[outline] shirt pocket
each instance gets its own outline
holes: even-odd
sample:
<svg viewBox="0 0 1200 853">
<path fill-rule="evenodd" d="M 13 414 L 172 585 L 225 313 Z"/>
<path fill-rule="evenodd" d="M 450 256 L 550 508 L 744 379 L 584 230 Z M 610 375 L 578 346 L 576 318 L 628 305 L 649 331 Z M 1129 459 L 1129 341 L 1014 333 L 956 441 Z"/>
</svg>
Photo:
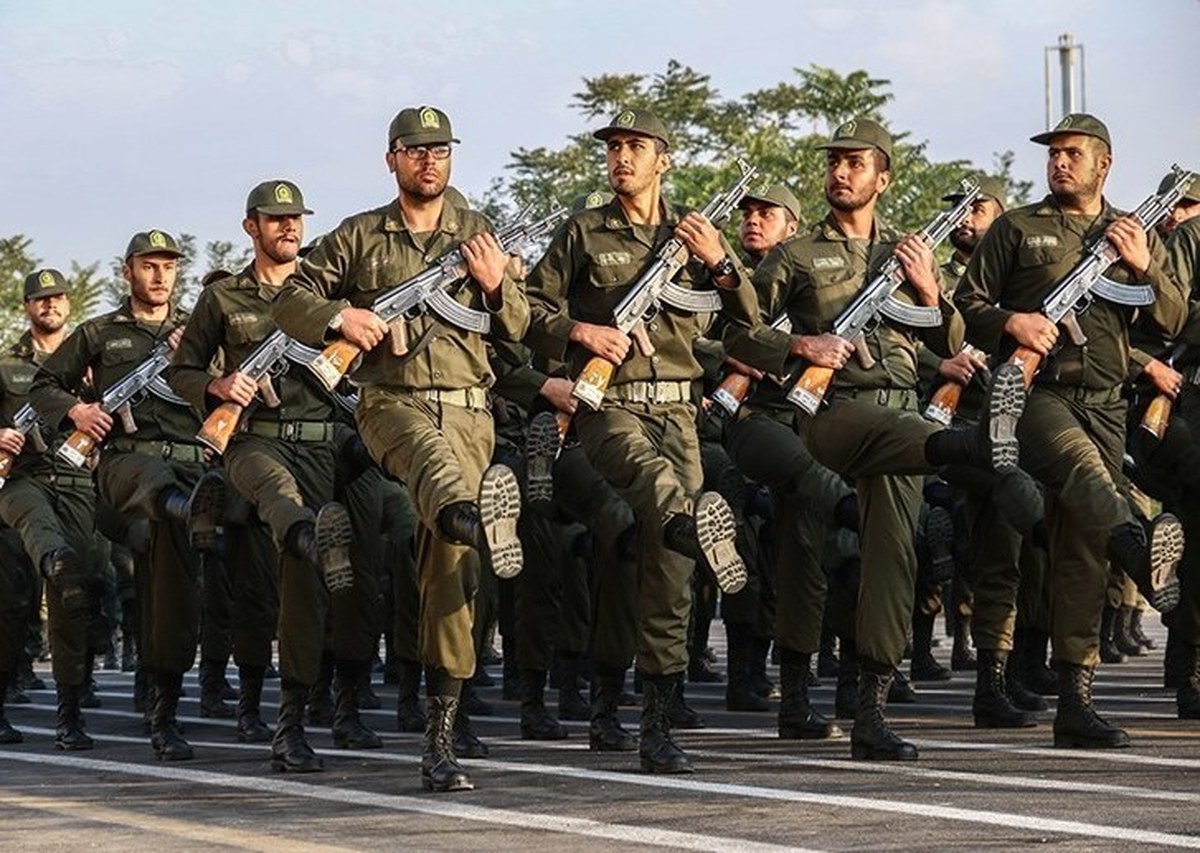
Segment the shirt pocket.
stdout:
<svg viewBox="0 0 1200 853">
<path fill-rule="evenodd" d="M 812 285 L 809 297 L 810 303 L 809 309 L 817 318 L 822 329 L 827 329 L 841 312 L 855 296 L 864 284 L 862 273 L 851 266 L 829 269 L 813 270 L 808 274 Z"/>
</svg>

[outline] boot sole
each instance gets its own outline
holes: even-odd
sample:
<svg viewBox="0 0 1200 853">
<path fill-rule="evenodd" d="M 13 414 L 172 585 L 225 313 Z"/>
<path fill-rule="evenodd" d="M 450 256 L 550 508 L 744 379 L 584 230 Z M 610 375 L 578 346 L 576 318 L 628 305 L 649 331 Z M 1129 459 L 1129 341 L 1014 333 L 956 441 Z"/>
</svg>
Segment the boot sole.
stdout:
<svg viewBox="0 0 1200 853">
<path fill-rule="evenodd" d="M 559 451 L 560 445 L 557 421 L 553 413 L 544 412 L 531 419 L 526 438 L 526 499 L 531 504 L 546 504 L 553 500 L 553 466 Z"/>
<path fill-rule="evenodd" d="M 1002 472 L 1017 469 L 1019 458 L 1019 445 L 1016 435 L 1017 425 L 1023 412 L 1026 400 L 1026 391 L 1023 372 L 1019 366 L 1008 363 L 998 366 L 994 373 L 988 401 L 989 411 L 989 436 L 992 466 L 995 471 Z"/>
<path fill-rule="evenodd" d="M 467 791 L 474 790 L 475 785 L 469 780 L 464 780 L 447 785 L 441 785 L 435 786 L 432 780 L 422 776 L 422 783 L 425 790 L 436 793 L 448 793 L 460 791 Z"/>
<path fill-rule="evenodd" d="M 747 575 L 745 565 L 735 546 L 736 520 L 727 502 L 717 492 L 704 492 L 697 501 L 694 512 L 697 542 L 704 556 L 715 576 L 719 587 L 724 593 L 731 594 L 739 591 L 746 585 Z"/>
<path fill-rule="evenodd" d="M 1101 750 L 1102 749 L 1118 749 L 1129 748 L 1131 744 L 1128 738 L 1122 741 L 1101 741 L 1060 735 L 1056 733 L 1054 737 L 1054 748 Z"/>
<path fill-rule="evenodd" d="M 310 773 L 323 771 L 323 764 L 320 760 L 314 765 L 289 765 L 285 760 L 278 758 L 272 758 L 271 764 L 273 769 L 278 772 L 299 773 Z"/>
<path fill-rule="evenodd" d="M 932 507 L 927 514 L 925 524 L 925 542 L 928 550 L 931 567 L 932 580 L 937 583 L 944 583 L 952 578 L 954 568 L 953 547 L 955 540 L 955 533 L 953 519 L 948 511 L 941 507 Z M 945 677 L 950 678 L 948 671 Z M 940 675 L 936 680 L 941 680 Z"/>
<path fill-rule="evenodd" d="M 883 761 L 913 761 L 917 760 L 919 756 L 915 751 L 911 754 L 900 754 L 887 751 L 879 751 L 865 745 L 852 745 L 851 754 L 853 759 Z"/>
<path fill-rule="evenodd" d="M 354 579 L 350 556 L 350 548 L 353 538 L 353 530 L 348 512 L 341 504 L 332 502 L 323 506 L 317 514 L 315 526 L 316 547 L 325 584 L 330 593 L 343 593 L 353 588 Z"/>
<path fill-rule="evenodd" d="M 1176 516 L 1163 512 L 1153 523 L 1149 538 L 1151 594 L 1147 597 L 1152 606 L 1161 613 L 1171 612 L 1178 605 L 1180 598 L 1180 583 L 1176 572 L 1184 552 L 1184 534 L 1182 525 Z"/>
<path fill-rule="evenodd" d="M 490 560 L 494 574 L 503 580 L 517 576 L 523 568 L 523 554 L 517 531 L 517 524 L 520 514 L 521 497 L 519 483 L 511 469 L 503 465 L 493 465 L 486 470 L 481 481 L 478 504 L 481 522 L 487 542 Z"/>
<path fill-rule="evenodd" d="M 659 775 L 686 775 L 695 773 L 694 768 L 691 764 L 681 765 L 666 765 L 668 766 L 656 765 L 647 759 L 641 759 L 641 768 L 643 772 Z"/>
<path fill-rule="evenodd" d="M 188 527 L 189 543 L 194 550 L 211 551 L 216 544 L 216 533 L 225 511 L 226 494 L 224 477 L 215 472 L 209 472 L 201 477 L 192 493 L 189 503 L 189 516 Z"/>
</svg>

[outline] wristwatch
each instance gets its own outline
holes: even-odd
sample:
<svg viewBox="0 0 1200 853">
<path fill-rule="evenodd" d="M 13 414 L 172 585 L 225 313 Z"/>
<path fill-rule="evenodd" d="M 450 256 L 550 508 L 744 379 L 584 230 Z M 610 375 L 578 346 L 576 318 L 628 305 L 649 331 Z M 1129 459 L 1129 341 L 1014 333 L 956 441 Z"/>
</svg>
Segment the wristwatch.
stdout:
<svg viewBox="0 0 1200 853">
<path fill-rule="evenodd" d="M 327 328 L 331 331 L 335 332 L 340 331 L 343 324 L 343 317 L 340 311 L 327 323 Z"/>
<path fill-rule="evenodd" d="M 735 264 L 732 258 L 726 254 L 719 263 L 710 269 L 711 275 L 716 278 L 722 278 L 733 275 L 736 270 Z"/>
</svg>

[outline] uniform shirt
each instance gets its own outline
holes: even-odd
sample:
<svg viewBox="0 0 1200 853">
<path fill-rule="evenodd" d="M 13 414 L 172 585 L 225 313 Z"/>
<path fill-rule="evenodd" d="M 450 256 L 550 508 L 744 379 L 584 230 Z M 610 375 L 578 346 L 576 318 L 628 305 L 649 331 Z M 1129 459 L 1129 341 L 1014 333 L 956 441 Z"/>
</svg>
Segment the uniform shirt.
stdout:
<svg viewBox="0 0 1200 853">
<path fill-rule="evenodd" d="M 29 395 L 37 370 L 49 355 L 35 348 L 31 333 L 26 331 L 17 342 L 0 354 L 0 424 L 10 427 L 16 414 L 29 400 Z M 50 472 L 56 468 L 66 471 L 76 472 L 75 468 L 64 461 L 58 460 L 55 453 L 65 434 L 44 424 L 40 430 L 49 451 L 41 455 L 35 449 L 32 433 L 26 435 L 26 440 L 21 453 L 14 462 L 13 472 L 37 473 Z"/>
<path fill-rule="evenodd" d="M 1200 217 L 1193 217 L 1179 226 L 1168 236 L 1167 243 L 1168 262 L 1169 268 L 1189 299 L 1189 318 L 1180 339 L 1187 347 L 1177 360 L 1176 369 L 1195 368 L 1200 365 Z"/>
<path fill-rule="evenodd" d="M 305 257 L 272 305 L 272 317 L 287 334 L 310 345 L 325 345 L 329 322 L 346 307 L 369 308 L 373 302 L 398 284 L 417 275 L 468 238 L 491 229 L 484 215 L 445 202 L 437 231 L 421 234 L 408 230 L 397 199 L 386 206 L 347 218 Z M 493 380 L 484 338 L 435 319 L 424 315 L 407 324 L 410 345 L 416 342 L 436 323 L 429 346 L 417 354 L 396 357 L 387 338 L 366 355 L 363 364 L 353 375 L 354 384 L 393 388 L 451 390 L 489 386 Z M 491 314 L 491 334 L 499 339 L 520 340 L 528 325 L 529 306 L 519 286 L 506 272 L 500 287 L 500 308 L 487 308 L 480 287 L 470 279 L 453 296 L 459 303 Z"/>
<path fill-rule="evenodd" d="M 775 317 L 786 311 L 794 334 L 811 336 L 830 332 L 837 317 L 888 260 L 902 235 L 875 219 L 872 229 L 874 240 L 848 239 L 831 214 L 803 234 L 799 234 L 776 246 L 755 270 L 754 285 L 765 308 L 764 317 Z M 856 357 L 834 375 L 832 389 L 911 389 L 917 387 L 919 342 L 945 358 L 960 348 L 963 337 L 963 319 L 943 295 L 937 303 L 943 322 L 937 327 L 917 329 L 894 324 L 883 318 L 866 337 L 868 348 L 876 363 L 869 369 L 863 368 Z M 784 375 L 790 356 L 791 334 L 763 325 L 731 344 L 732 356 L 772 373 Z M 892 295 L 900 301 L 916 304 L 915 291 L 905 282 Z M 764 395 L 782 393 L 773 383 L 758 383 Z"/>
<path fill-rule="evenodd" d="M 133 316 L 128 296 L 116 311 L 83 322 L 41 366 L 37 373 L 30 393 L 34 407 L 52 429 L 75 429 L 66 415 L 70 408 L 82 401 L 84 382 L 90 368 L 92 385 L 102 394 L 122 379 L 148 358 L 156 345 L 168 338 L 173 330 L 187 322 L 188 314 L 176 306 L 162 323 L 138 320 Z M 168 403 L 151 393 L 133 408 L 138 440 L 183 442 L 192 442 L 200 424 L 192 408 Z M 121 419 L 114 414 L 114 424 L 109 438 L 125 435 Z"/>
<path fill-rule="evenodd" d="M 1004 213 L 993 223 L 975 251 L 954 298 L 967 323 L 971 342 L 988 353 L 999 351 L 1005 323 L 1014 312 L 1038 312 L 1053 289 L 1083 257 L 1086 249 L 1123 213 L 1106 202 L 1095 218 L 1065 215 L 1050 195 L 1040 202 Z M 1083 346 L 1073 344 L 1063 329 L 1058 340 L 1063 346 L 1043 367 L 1036 380 L 1040 384 L 1080 387 L 1091 390 L 1111 390 L 1126 381 L 1130 356 L 1129 329 L 1135 310 L 1098 299 L 1078 319 L 1088 341 Z M 1142 311 L 1143 317 L 1169 338 L 1181 331 L 1186 315 L 1186 302 L 1180 286 L 1166 268 L 1166 252 L 1160 239 L 1152 232 L 1148 234 L 1152 262 L 1142 281 L 1120 260 L 1104 274 L 1114 281 L 1127 284 L 1150 284 L 1158 299 Z"/>
<path fill-rule="evenodd" d="M 579 322 L 611 326 L 614 309 L 656 257 L 656 250 L 670 239 L 686 208 L 663 204 L 659 226 L 633 226 L 618 198 L 605 205 L 580 211 L 564 224 L 527 280 L 532 316 L 526 343 L 548 360 L 567 362 L 570 375 L 577 375 L 592 354 L 569 340 L 571 329 Z M 616 368 L 610 386 L 637 381 L 689 381 L 700 377 L 703 371 L 693 352 L 693 345 L 710 324 L 712 315 L 688 313 L 665 305 L 645 327 L 656 352 L 647 358 L 635 345 L 624 362 Z M 692 256 L 673 280 L 681 287 L 697 290 L 717 290 L 725 317 L 733 324 L 746 329 L 757 319 L 757 305 L 748 277 L 740 263 L 735 263 L 736 287 L 717 288 L 704 264 Z M 731 258 L 735 256 L 722 236 L 722 244 Z"/>
<path fill-rule="evenodd" d="M 199 411 L 211 411 L 223 402 L 205 392 L 208 384 L 213 378 L 208 367 L 219 353 L 227 370 L 235 370 L 276 328 L 270 316 L 271 305 L 280 288 L 258 283 L 252 263 L 239 274 L 212 283 L 201 292 L 167 374 L 171 387 Z M 289 362 L 285 373 L 272 378 L 272 385 L 282 404 L 275 408 L 260 405 L 254 410 L 253 419 L 267 421 L 329 421 L 332 413 L 329 397 L 305 368 Z"/>
</svg>

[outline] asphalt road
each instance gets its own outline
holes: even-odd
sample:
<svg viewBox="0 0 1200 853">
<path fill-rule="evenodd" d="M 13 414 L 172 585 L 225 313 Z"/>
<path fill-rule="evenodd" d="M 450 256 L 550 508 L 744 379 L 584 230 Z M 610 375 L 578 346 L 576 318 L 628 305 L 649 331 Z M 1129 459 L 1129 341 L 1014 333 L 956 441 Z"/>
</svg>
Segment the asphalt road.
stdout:
<svg viewBox="0 0 1200 853">
<path fill-rule="evenodd" d="M 692 777 L 647 776 L 638 771 L 636 755 L 593 754 L 587 750 L 585 724 L 570 723 L 572 738 L 555 744 L 519 740 L 516 704 L 500 701 L 499 688 L 483 690 L 497 714 L 476 719 L 476 729 L 492 749 L 489 759 L 466 761 L 478 788 L 472 792 L 434 796 L 421 790 L 418 771 L 420 736 L 393 732 L 394 688 L 377 686 L 385 710 L 363 712 L 385 739 L 383 750 L 352 752 L 333 749 L 328 730 L 310 729 L 310 740 L 326 760 L 323 774 L 289 775 L 272 772 L 264 747 L 236 744 L 231 721 L 199 719 L 194 670 L 180 712 L 197 756 L 192 762 L 157 763 L 131 704 L 131 674 L 98 672 L 103 708 L 84 712 L 96 749 L 71 755 L 53 750 L 53 691 L 34 691 L 33 704 L 8 707 L 9 720 L 26 734 L 25 744 L 0 747 L 0 850 L 252 849 L 571 850 L 674 848 L 698 850 L 1010 849 L 1048 843 L 1075 850 L 1200 847 L 1200 725 L 1175 719 L 1173 694 L 1161 688 L 1161 650 L 1124 664 L 1102 667 L 1097 680 L 1100 712 L 1130 730 L 1133 748 L 1103 753 L 1053 750 L 1048 712 L 1035 729 L 999 732 L 973 729 L 969 713 L 974 674 L 956 673 L 953 681 L 919 686 L 920 703 L 890 707 L 897 729 L 922 749 L 919 762 L 899 764 L 852 761 L 848 741 L 782 742 L 774 735 L 774 714 L 725 713 L 721 685 L 688 685 L 689 702 L 707 718 L 707 728 L 677 735 L 698 766 Z M 831 711 L 833 686 L 829 680 L 812 691 L 818 707 Z M 279 682 L 268 682 L 263 715 L 273 717 Z M 636 709 L 622 710 L 628 726 L 636 726 Z M 948 645 L 935 650 L 944 663 Z"/>
</svg>

